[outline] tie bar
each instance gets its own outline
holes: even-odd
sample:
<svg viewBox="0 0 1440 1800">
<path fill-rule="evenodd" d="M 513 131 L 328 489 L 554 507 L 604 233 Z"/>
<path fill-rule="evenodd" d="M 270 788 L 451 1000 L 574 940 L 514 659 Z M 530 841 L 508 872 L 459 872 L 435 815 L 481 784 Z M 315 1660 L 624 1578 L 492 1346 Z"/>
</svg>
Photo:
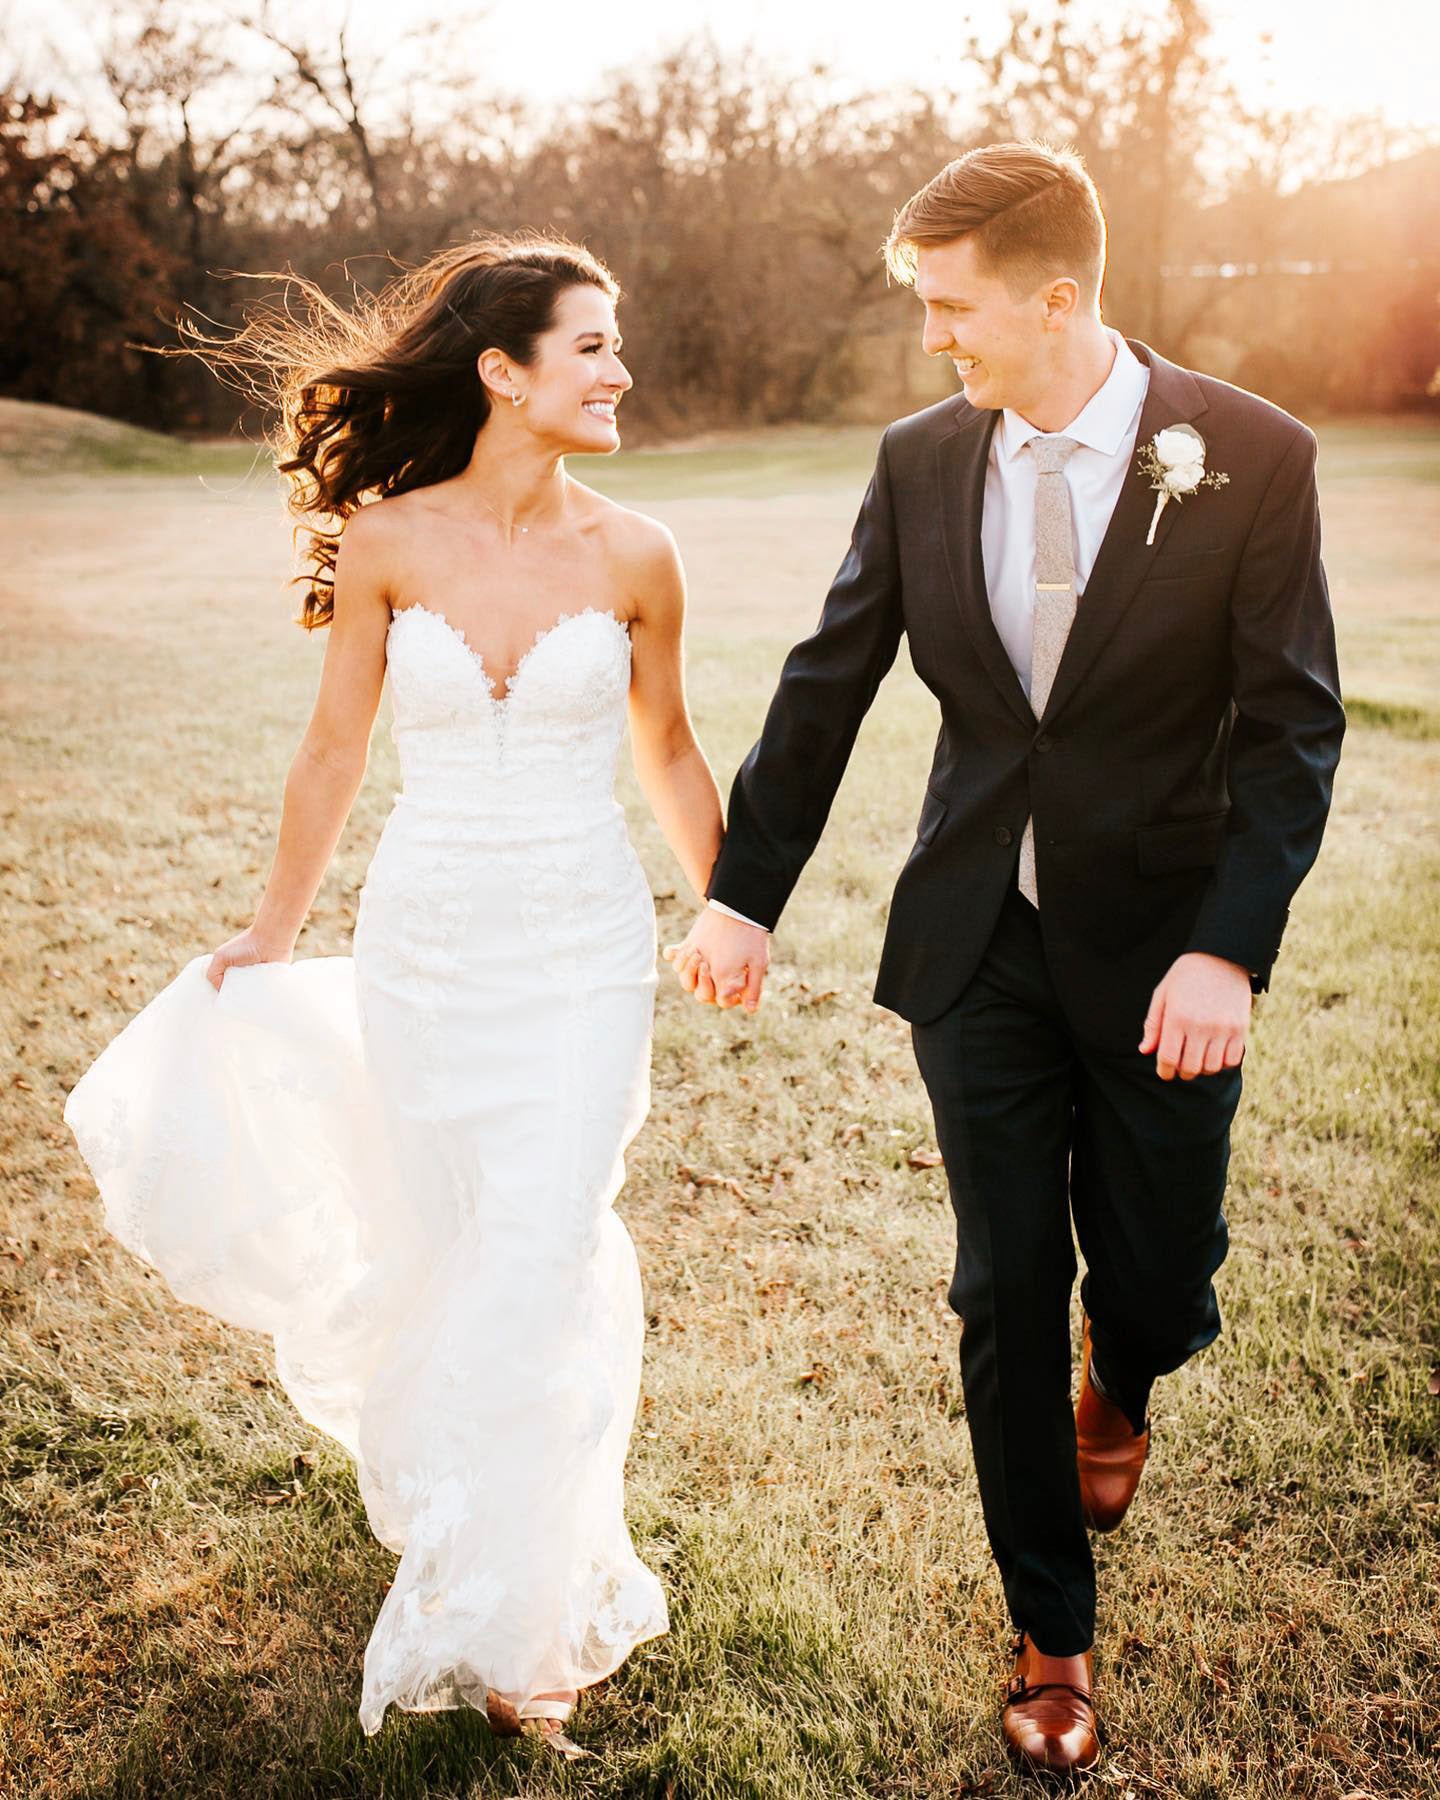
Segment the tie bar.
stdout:
<svg viewBox="0 0 1440 1800">
<path fill-rule="evenodd" d="M 1038 591 L 1069 591 L 1073 584 L 1069 582 L 1039 582 L 1035 584 Z"/>
</svg>

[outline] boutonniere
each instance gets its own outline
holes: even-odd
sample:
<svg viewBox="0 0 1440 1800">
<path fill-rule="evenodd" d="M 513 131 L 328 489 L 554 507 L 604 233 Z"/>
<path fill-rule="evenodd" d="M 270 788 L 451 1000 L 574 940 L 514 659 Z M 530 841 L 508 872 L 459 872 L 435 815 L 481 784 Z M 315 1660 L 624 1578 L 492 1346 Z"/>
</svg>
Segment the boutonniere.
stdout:
<svg viewBox="0 0 1440 1800">
<path fill-rule="evenodd" d="M 1228 484 L 1230 478 L 1226 473 L 1205 471 L 1205 441 L 1192 426 L 1182 423 L 1157 432 L 1151 442 L 1142 446 L 1138 456 L 1140 470 L 1149 477 L 1158 496 L 1146 541 L 1146 545 L 1152 545 L 1160 516 L 1167 502 L 1173 498 L 1178 502 L 1203 486 L 1218 487 Z"/>
</svg>

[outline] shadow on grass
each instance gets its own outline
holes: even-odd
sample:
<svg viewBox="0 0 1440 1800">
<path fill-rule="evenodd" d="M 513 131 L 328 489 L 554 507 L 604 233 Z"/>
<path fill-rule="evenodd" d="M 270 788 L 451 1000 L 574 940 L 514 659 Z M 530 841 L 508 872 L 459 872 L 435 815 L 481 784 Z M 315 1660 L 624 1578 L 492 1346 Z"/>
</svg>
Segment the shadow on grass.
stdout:
<svg viewBox="0 0 1440 1800">
<path fill-rule="evenodd" d="M 536 1744 L 494 1738 L 478 1713 L 468 1708 L 429 1716 L 390 1714 L 375 1740 L 365 1739 L 350 1703 L 333 1692 L 321 1697 L 327 1671 L 317 1664 L 313 1669 L 293 1668 L 290 1685 L 260 1688 L 241 1675 L 226 1672 L 197 1675 L 142 1712 L 114 1764 L 72 1790 L 78 1800 L 158 1800 L 318 1800 L 338 1797 L 440 1800 L 441 1796 L 540 1795 L 550 1792 L 548 1754 Z"/>
<path fill-rule="evenodd" d="M 953 1753 L 905 1704 L 889 1634 L 857 1628 L 824 1578 L 797 1559 L 778 1520 L 747 1530 L 734 1520 L 667 1520 L 666 1539 L 643 1546 L 664 1567 L 673 1611 L 671 1634 L 637 1650 L 618 1676 L 589 1690 L 574 1735 L 597 1753 L 593 1760 L 563 1765 L 535 1741 L 495 1739 L 478 1713 L 468 1707 L 428 1716 L 391 1711 L 375 1738 L 364 1738 L 355 1715 L 363 1627 L 350 1647 L 282 1660 L 254 1675 L 218 1668 L 174 1672 L 161 1693 L 140 1703 L 122 1746 L 109 1763 L 66 1789 L 77 1800 L 319 1800 L 348 1795 L 358 1800 L 488 1800 L 508 1795 L 529 1800 L 726 1800 L 829 1800 L 833 1796 L 904 1791 L 916 1765 L 949 1761 L 947 1791 L 963 1791 Z M 283 1582 L 290 1609 L 320 1621 L 327 1588 L 291 1579 Z"/>
</svg>

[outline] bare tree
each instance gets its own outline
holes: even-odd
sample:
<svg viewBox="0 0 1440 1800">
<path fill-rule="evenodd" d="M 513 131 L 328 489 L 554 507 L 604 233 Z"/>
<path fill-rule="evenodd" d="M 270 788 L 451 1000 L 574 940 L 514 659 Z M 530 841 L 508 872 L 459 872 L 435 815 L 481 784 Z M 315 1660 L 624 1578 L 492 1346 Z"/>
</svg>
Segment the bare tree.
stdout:
<svg viewBox="0 0 1440 1800">
<path fill-rule="evenodd" d="M 387 41 L 382 50 L 357 51 L 349 8 L 306 25 L 281 16 L 272 0 L 260 0 L 260 6 L 234 14 L 237 23 L 278 55 L 277 97 L 302 119 L 318 108 L 321 117 L 328 117 L 349 142 L 368 197 L 371 224 L 382 247 L 393 225 L 392 182 L 387 167 L 386 140 L 408 112 L 407 92 L 420 77 L 431 97 L 475 87 L 473 41 L 487 14 L 474 7 L 417 26 Z M 413 115 L 404 121 L 413 129 Z"/>
<path fill-rule="evenodd" d="M 219 217 L 218 189 L 228 173 L 254 151 L 253 130 L 263 117 L 269 97 L 267 81 L 238 76 L 223 17 L 167 0 L 145 0 L 136 13 L 112 15 L 96 46 L 100 74 L 118 115 L 137 205 L 152 197 L 156 214 L 176 205 L 183 221 L 182 248 L 197 276 L 205 264 L 207 218 Z"/>
<path fill-rule="evenodd" d="M 287 65 L 290 78 L 302 93 L 313 95 L 334 118 L 353 144 L 366 184 L 377 230 L 383 236 L 385 225 L 385 195 L 372 133 L 364 112 L 373 69 L 357 74 L 349 40 L 349 14 L 342 15 L 328 54 L 280 29 L 274 22 L 274 9 L 266 2 L 255 15 L 242 15 L 241 23 L 281 53 Z"/>
</svg>

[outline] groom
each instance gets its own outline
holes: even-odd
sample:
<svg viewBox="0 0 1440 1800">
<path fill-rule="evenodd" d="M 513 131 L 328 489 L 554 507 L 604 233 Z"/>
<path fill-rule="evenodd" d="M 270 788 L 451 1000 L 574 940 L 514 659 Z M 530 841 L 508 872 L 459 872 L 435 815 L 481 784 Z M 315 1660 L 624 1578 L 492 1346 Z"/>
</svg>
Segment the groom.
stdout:
<svg viewBox="0 0 1440 1800">
<path fill-rule="evenodd" d="M 890 269 L 925 303 L 924 348 L 954 360 L 965 393 L 891 425 L 816 631 L 789 653 L 761 735 L 737 775 L 707 908 L 668 959 L 701 1002 L 758 1005 L 772 929 L 821 833 L 864 713 L 907 634 L 914 668 L 939 701 L 942 727 L 912 846 L 893 897 L 875 999 L 909 1019 L 952 1191 L 958 1245 L 950 1302 L 960 1317 L 963 1384 L 987 1531 L 1018 1637 L 1002 1720 L 1010 1746 L 1029 1767 L 1086 1768 L 1099 1756 L 1090 1664 L 1097 1598 L 1088 1532 L 1118 1526 L 1145 1464 L 1151 1384 L 1215 1339 L 1221 1324 L 1211 1280 L 1227 1249 L 1222 1200 L 1253 994 L 1266 989 L 1293 895 L 1318 853 L 1344 726 L 1317 512 L 1314 435 L 1263 398 L 1180 367 L 1101 322 L 1107 231 L 1096 191 L 1078 156 L 1037 144 L 1005 143 L 967 152 L 904 205 L 885 248 Z M 1086 1264 L 1079 1402 L 1071 1409 L 1072 1222 Z"/>
</svg>

